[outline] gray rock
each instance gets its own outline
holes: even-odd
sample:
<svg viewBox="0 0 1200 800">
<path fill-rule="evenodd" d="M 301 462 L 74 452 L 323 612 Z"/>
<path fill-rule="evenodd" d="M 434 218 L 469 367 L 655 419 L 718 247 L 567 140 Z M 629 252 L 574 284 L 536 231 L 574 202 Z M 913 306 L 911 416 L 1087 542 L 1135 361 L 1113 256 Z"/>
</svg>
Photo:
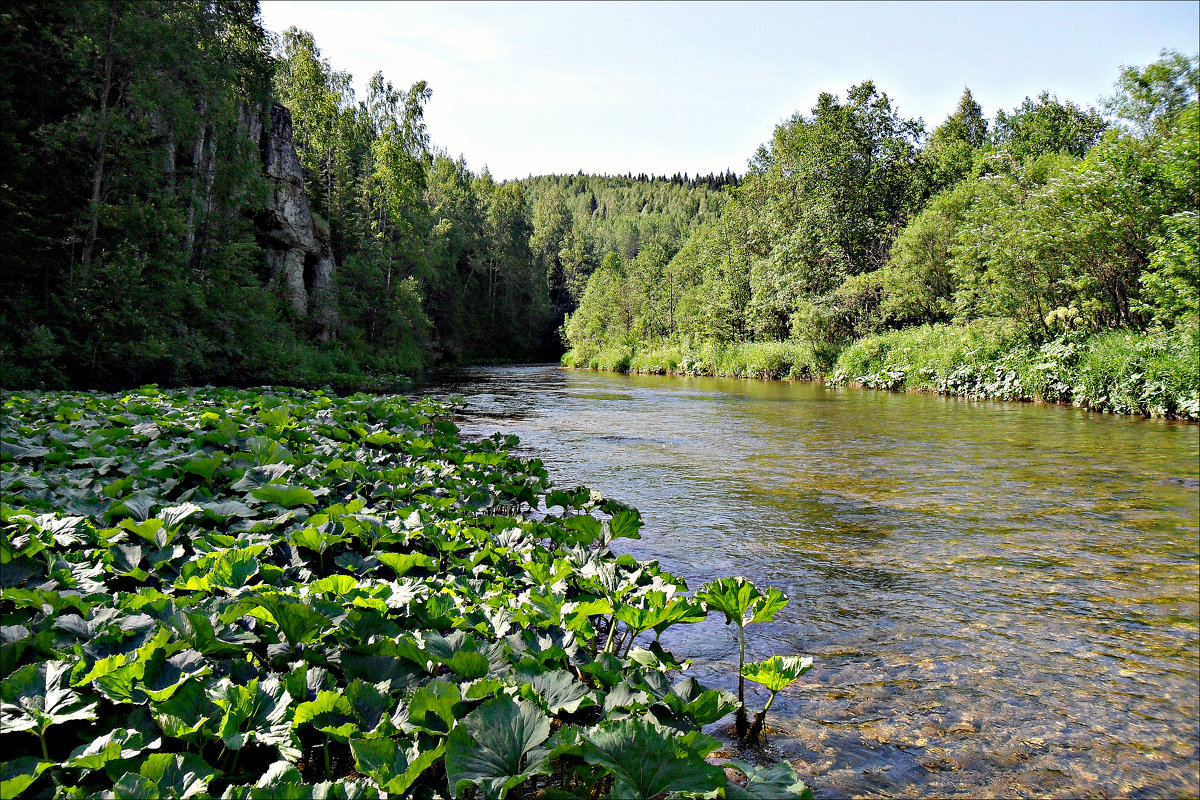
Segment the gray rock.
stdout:
<svg viewBox="0 0 1200 800">
<path fill-rule="evenodd" d="M 265 250 L 270 285 L 285 299 L 296 314 L 313 319 L 319 326 L 319 339 L 326 340 L 334 336 L 337 320 L 336 264 L 327 232 L 316 223 L 306 195 L 303 172 L 294 144 L 291 115 L 286 107 L 274 102 L 266 114 L 261 110 L 243 109 L 242 126 L 247 136 L 258 144 L 261 161 L 271 187 L 266 207 L 256 218 L 258 240 Z"/>
</svg>

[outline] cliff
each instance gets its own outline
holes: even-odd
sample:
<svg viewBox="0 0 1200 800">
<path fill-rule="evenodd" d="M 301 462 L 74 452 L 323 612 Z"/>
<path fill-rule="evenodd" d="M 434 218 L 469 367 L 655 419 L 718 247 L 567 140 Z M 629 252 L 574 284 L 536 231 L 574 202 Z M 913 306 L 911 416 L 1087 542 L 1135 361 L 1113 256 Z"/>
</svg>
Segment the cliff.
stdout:
<svg viewBox="0 0 1200 800">
<path fill-rule="evenodd" d="M 282 296 L 297 315 L 310 318 L 317 326 L 319 340 L 333 339 L 337 321 L 335 274 L 336 266 L 327 226 L 318 223 L 308 203 L 302 169 L 294 144 L 291 115 L 287 108 L 273 102 L 268 110 L 243 108 L 242 125 L 250 139 L 257 143 L 262 166 L 270 186 L 266 207 L 255 216 L 257 241 L 265 249 L 269 285 Z"/>
</svg>

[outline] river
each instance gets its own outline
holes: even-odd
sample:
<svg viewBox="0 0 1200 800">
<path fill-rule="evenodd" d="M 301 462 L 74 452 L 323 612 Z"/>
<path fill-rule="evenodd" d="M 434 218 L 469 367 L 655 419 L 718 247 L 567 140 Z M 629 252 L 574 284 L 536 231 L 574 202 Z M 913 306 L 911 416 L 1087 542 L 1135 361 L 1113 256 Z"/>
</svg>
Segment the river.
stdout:
<svg viewBox="0 0 1200 800">
<path fill-rule="evenodd" d="M 785 590 L 791 601 L 774 622 L 748 628 L 748 659 L 793 653 L 813 656 L 816 667 L 777 698 L 768 717 L 770 742 L 752 758 L 792 760 L 819 797 L 926 796 L 1176 797 L 1200 795 L 1200 510 L 1200 439 L 1196 425 L 1095 414 L 1068 407 L 965 400 L 801 383 L 622 375 L 523 366 L 474 368 L 434 374 L 425 390 L 438 396 L 462 395 L 469 405 L 458 423 L 466 435 L 516 434 L 523 456 L 541 458 L 558 487 L 585 485 L 641 509 L 646 523 L 641 540 L 617 540 L 618 550 L 659 562 L 696 589 L 716 576 L 737 575 Z M 663 644 L 695 659 L 692 672 L 704 683 L 735 688 L 737 653 L 733 631 L 714 613 L 706 623 L 668 630 Z M 766 691 L 747 699 L 760 709 Z"/>
</svg>

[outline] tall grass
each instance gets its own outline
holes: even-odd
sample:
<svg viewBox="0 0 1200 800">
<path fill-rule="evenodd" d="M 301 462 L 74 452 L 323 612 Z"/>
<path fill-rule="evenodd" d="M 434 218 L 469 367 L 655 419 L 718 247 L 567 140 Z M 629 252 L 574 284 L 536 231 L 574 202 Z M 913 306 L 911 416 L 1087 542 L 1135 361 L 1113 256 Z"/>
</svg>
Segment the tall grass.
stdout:
<svg viewBox="0 0 1200 800">
<path fill-rule="evenodd" d="M 627 346 L 611 347 L 600 351 L 588 352 L 577 349 L 569 350 L 562 358 L 563 366 L 651 374 L 677 374 L 768 379 L 809 378 L 821 376 L 815 356 L 808 345 L 789 342 L 751 342 L 719 343 L 710 341 L 695 344 L 666 342 L 636 350 Z"/>
</svg>

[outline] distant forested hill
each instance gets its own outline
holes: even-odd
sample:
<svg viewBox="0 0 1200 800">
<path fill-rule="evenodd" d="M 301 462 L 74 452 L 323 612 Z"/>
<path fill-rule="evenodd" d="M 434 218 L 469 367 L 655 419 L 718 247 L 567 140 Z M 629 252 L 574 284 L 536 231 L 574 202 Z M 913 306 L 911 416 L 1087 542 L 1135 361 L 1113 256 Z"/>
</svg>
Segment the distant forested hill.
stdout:
<svg viewBox="0 0 1200 800">
<path fill-rule="evenodd" d="M 587 175 L 543 176 L 519 180 L 530 200 L 534 230 L 531 244 L 536 258 L 547 275 L 556 319 L 575 309 L 588 279 L 608 253 L 632 261 L 647 247 L 671 257 L 700 225 L 718 219 L 725 202 L 724 187 L 737 185 L 738 179 L 732 172 L 701 177 L 676 176 L 591 176 Z"/>
</svg>

